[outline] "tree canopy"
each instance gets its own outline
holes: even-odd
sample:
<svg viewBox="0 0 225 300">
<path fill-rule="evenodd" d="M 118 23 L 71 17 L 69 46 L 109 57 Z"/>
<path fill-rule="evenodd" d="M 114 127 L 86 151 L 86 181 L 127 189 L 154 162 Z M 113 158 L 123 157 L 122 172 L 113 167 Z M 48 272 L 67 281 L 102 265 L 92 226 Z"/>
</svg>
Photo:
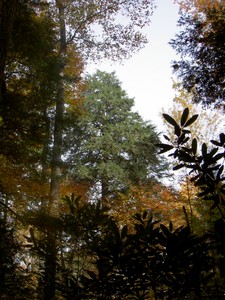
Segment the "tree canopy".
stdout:
<svg viewBox="0 0 225 300">
<path fill-rule="evenodd" d="M 83 67 L 88 58 L 97 59 L 104 57 L 115 59 L 128 58 L 130 54 L 139 49 L 147 42 L 141 31 L 142 26 L 149 24 L 153 8 L 153 1 L 115 1 L 111 3 L 107 1 L 90 2 L 84 1 L 6 1 L 0 0 L 1 45 L 0 52 L 0 128 L 2 145 L 0 155 L 2 177 L 0 181 L 2 214 L 5 219 L 9 218 L 8 209 L 32 212 L 51 212 L 51 218 L 59 217 L 59 209 L 60 201 L 59 192 L 66 166 L 62 159 L 64 154 L 68 152 L 68 148 L 64 151 L 64 141 L 68 128 L 66 113 L 76 111 L 81 99 L 80 94 L 84 87 L 82 79 Z M 42 224 L 41 234 L 46 237 L 47 245 L 42 255 L 45 267 L 43 285 L 39 277 L 39 283 L 43 287 L 44 299 L 55 299 L 56 280 L 57 230 L 53 225 L 51 229 Z M 128 22 L 124 24 L 121 20 L 125 18 Z"/>
<path fill-rule="evenodd" d="M 181 78 L 183 87 L 193 94 L 195 102 L 201 102 L 205 104 L 211 104 L 220 106 L 224 105 L 224 51 L 225 29 L 224 4 L 219 2 L 218 6 L 203 6 L 203 8 L 194 15 L 191 11 L 183 12 L 178 23 L 181 28 L 181 32 L 177 34 L 175 39 L 170 42 L 171 46 L 175 49 L 177 53 L 181 55 L 181 60 L 175 61 L 173 63 L 174 72 Z"/>
<path fill-rule="evenodd" d="M 150 122 L 144 122 L 138 113 L 132 111 L 134 100 L 130 98 L 122 88 L 120 82 L 114 73 L 109 73 L 98 71 L 96 73 L 87 77 L 87 85 L 83 103 L 84 111 L 74 125 L 69 136 L 73 143 L 70 153 L 70 161 L 76 180 L 87 180 L 93 185 L 100 184 L 103 198 L 109 194 L 129 189 L 130 184 L 138 185 L 154 178 L 160 177 L 161 173 L 165 168 L 157 155 L 156 143 L 160 140 L 156 130 Z"/>
<path fill-rule="evenodd" d="M 115 73 L 98 72 L 85 78 L 84 71 L 89 60 L 109 59 L 118 60 L 128 58 L 147 43 L 142 29 L 149 24 L 154 7 L 154 0 L 85 1 L 81 0 L 14 0 L 8 1 L 0 0 L 0 135 L 1 139 L 0 160 L 0 299 L 42 299 L 46 300 L 65 299 L 172 299 L 176 297 L 183 299 L 223 299 L 225 278 L 224 171 L 223 166 L 225 137 L 223 133 L 211 141 L 211 148 L 191 137 L 189 127 L 197 118 L 197 113 L 191 118 L 187 107 L 178 115 L 179 119 L 164 113 L 165 118 L 175 131 L 165 138 L 167 142 L 162 144 L 156 129 L 151 122 L 143 121 L 139 114 L 133 111 L 134 100 L 123 89 Z M 203 235 L 199 230 L 197 236 L 186 215 L 187 210 L 182 207 L 182 192 L 166 186 L 160 177 L 165 171 L 165 161 L 157 152 L 156 142 L 160 145 L 162 152 L 172 151 L 171 156 L 179 161 L 175 169 L 186 168 L 196 175 L 191 179 L 199 190 L 198 201 L 210 201 L 213 212 L 217 211 Z M 206 55 L 213 69 L 219 67 L 213 60 L 213 56 L 222 53 L 220 35 L 223 29 L 223 10 L 219 11 L 219 1 L 215 1 L 217 5 L 196 6 L 198 14 L 191 12 L 190 16 L 200 23 L 202 38 L 201 42 L 202 50 L 213 50 L 212 57 Z M 217 93 L 216 104 L 221 100 L 222 84 L 211 91 Z M 210 35 L 213 31 L 218 40 L 214 43 Z M 205 4 L 207 0 L 200 0 L 193 3 Z M 210 71 L 207 76 L 217 76 Z M 197 35 L 199 27 L 194 23 Z M 207 92 L 207 84 L 201 88 Z M 173 218 L 174 222 L 166 223 Z"/>
</svg>

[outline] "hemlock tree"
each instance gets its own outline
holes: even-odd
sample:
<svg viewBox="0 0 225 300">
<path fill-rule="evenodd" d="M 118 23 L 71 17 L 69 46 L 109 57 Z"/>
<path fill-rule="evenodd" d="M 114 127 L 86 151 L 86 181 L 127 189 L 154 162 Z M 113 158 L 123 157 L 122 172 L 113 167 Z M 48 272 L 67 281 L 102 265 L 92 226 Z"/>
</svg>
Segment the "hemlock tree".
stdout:
<svg viewBox="0 0 225 300">
<path fill-rule="evenodd" d="M 87 89 L 84 96 L 84 113 L 80 118 L 75 126 L 71 131 L 70 137 L 73 141 L 74 145 L 71 149 L 70 154 L 70 164 L 73 166 L 72 170 L 73 174 L 77 180 L 86 180 L 90 182 L 93 188 L 97 186 L 98 194 L 102 200 L 108 196 L 112 196 L 116 193 L 128 190 L 131 185 L 138 185 L 159 176 L 164 167 L 157 155 L 155 145 L 159 140 L 155 127 L 149 122 L 145 122 L 137 113 L 132 111 L 134 100 L 130 98 L 122 88 L 120 82 L 114 73 L 109 73 L 98 71 L 93 76 L 89 75 L 87 79 Z"/>
<path fill-rule="evenodd" d="M 49 7 L 55 14 L 55 19 L 58 25 L 59 44 L 58 46 L 60 63 L 59 74 L 61 79 L 59 82 L 56 95 L 56 102 L 52 159 L 51 170 L 51 177 L 50 194 L 52 199 L 51 204 L 51 209 L 54 213 L 58 208 L 59 191 L 61 179 L 62 167 L 63 124 L 65 104 L 65 69 L 67 64 L 68 48 L 69 45 L 74 45 L 77 52 L 81 53 L 84 60 L 90 59 L 102 59 L 100 58 L 119 59 L 128 58 L 133 53 L 142 47 L 147 41 L 140 29 L 149 24 L 154 6 L 154 0 L 139 0 L 135 1 L 127 0 L 119 0 L 112 2 L 104 0 L 87 2 L 82 0 L 73 1 L 59 0 L 49 1 Z M 122 16 L 124 22 L 120 22 Z"/>
<path fill-rule="evenodd" d="M 50 211 L 52 215 L 58 217 L 59 213 L 59 194 L 60 184 L 62 180 L 62 163 L 63 149 L 64 117 L 66 100 L 65 97 L 65 69 L 67 64 L 68 52 L 68 45 L 71 44 L 75 46 L 76 51 L 82 54 L 82 57 L 87 60 L 88 57 L 98 59 L 103 58 L 118 59 L 127 58 L 132 53 L 138 49 L 147 42 L 145 37 L 139 30 L 149 24 L 151 15 L 153 8 L 153 0 L 139 0 L 135 1 L 127 0 L 119 0 L 111 2 L 105 0 L 95 1 L 86 1 L 80 0 L 76 1 L 56 0 L 50 2 L 50 9 L 54 11 L 56 17 L 59 40 L 58 46 L 60 63 L 59 73 L 60 79 L 56 93 L 55 104 L 54 127 L 53 148 L 51 160 L 50 207 Z M 46 294 L 46 299 L 54 299 L 55 290 L 54 286 L 55 278 L 55 269 L 54 264 L 49 268 L 53 270 L 50 276 L 52 282 L 45 290 L 53 292 Z M 126 24 L 119 21 L 121 16 L 125 16 Z M 52 251 L 48 252 L 54 252 L 55 244 L 52 240 Z"/>
</svg>

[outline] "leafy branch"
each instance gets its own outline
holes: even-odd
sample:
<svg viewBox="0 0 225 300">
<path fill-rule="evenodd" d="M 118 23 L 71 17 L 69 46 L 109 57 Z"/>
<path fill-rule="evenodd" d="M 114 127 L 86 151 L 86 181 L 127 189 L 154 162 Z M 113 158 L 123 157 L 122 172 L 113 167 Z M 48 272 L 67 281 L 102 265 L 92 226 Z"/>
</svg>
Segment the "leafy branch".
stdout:
<svg viewBox="0 0 225 300">
<path fill-rule="evenodd" d="M 173 157 L 177 162 L 173 169 L 174 170 L 185 168 L 189 170 L 189 175 L 192 175 L 191 180 L 200 190 L 198 196 L 205 200 L 212 200 L 213 202 L 212 209 L 216 207 L 220 209 L 219 205 L 225 206 L 225 180 L 224 169 L 225 147 L 225 134 L 221 133 L 219 136 L 219 141 L 211 140 L 212 147 L 209 148 L 206 143 L 199 145 L 197 139 L 195 138 L 190 141 L 190 130 L 186 128 L 197 120 L 198 116 L 197 113 L 189 118 L 189 109 L 185 107 L 179 122 L 175 121 L 172 117 L 167 114 L 163 114 L 163 116 L 170 125 L 174 127 L 175 140 L 173 142 L 167 135 L 163 135 L 167 143 L 158 144 L 159 149 L 161 147 L 160 154 L 170 152 L 167 156 Z"/>
</svg>

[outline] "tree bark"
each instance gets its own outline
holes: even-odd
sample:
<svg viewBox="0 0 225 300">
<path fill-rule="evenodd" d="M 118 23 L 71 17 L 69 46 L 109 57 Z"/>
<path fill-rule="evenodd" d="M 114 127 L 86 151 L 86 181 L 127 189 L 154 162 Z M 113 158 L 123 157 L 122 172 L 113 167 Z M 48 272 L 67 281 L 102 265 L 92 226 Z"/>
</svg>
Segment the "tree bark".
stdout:
<svg viewBox="0 0 225 300">
<path fill-rule="evenodd" d="M 52 157 L 51 164 L 50 198 L 49 209 L 50 216 L 57 218 L 59 215 L 59 193 L 61 177 L 62 157 L 61 159 L 62 153 L 63 125 L 64 113 L 64 73 L 66 62 L 66 31 L 64 9 L 64 0 L 56 0 L 56 5 L 58 9 L 58 14 L 60 33 L 60 43 L 59 48 L 60 64 L 59 73 L 60 79 L 58 85 L 56 97 L 55 119 L 54 122 L 54 136 Z M 55 298 L 56 287 L 55 286 L 56 279 L 57 251 L 57 243 L 56 239 L 57 233 L 56 229 L 52 228 L 47 232 L 47 246 L 45 266 L 46 267 L 45 274 L 45 279 L 44 300 L 54 300 Z"/>
<path fill-rule="evenodd" d="M 62 153 L 62 144 L 63 128 L 64 106 L 64 73 L 66 62 L 66 57 L 67 53 L 66 48 L 66 31 L 64 9 L 64 5 L 63 0 L 56 0 L 56 5 L 58 8 L 58 13 L 60 32 L 60 48 L 59 52 L 60 60 L 60 66 L 59 70 L 60 80 L 58 84 L 56 100 L 56 107 L 54 129 L 54 134 L 53 149 L 51 167 L 51 179 L 50 192 L 51 200 L 50 211 L 53 215 L 58 216 L 58 206 L 59 194 L 61 171 L 62 161 L 61 157 Z"/>
</svg>

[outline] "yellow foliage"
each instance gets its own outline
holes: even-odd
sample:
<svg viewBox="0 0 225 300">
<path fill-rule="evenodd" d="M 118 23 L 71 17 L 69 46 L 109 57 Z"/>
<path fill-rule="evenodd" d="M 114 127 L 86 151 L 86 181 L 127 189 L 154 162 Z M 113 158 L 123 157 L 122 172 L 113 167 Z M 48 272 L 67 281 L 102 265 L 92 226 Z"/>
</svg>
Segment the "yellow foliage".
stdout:
<svg viewBox="0 0 225 300">
<path fill-rule="evenodd" d="M 179 83 L 174 83 L 173 86 L 176 92 L 176 94 L 173 100 L 173 104 L 171 108 L 166 112 L 163 108 L 162 112 L 170 115 L 179 124 L 183 110 L 188 107 L 190 112 L 190 116 L 197 114 L 199 115 L 198 119 L 192 124 L 187 128 L 191 130 L 190 139 L 196 138 L 199 144 L 206 143 L 213 139 L 217 139 L 222 127 L 224 123 L 224 117 L 223 112 L 218 109 L 217 110 L 204 107 L 200 104 L 193 103 L 192 96 L 190 94 L 180 87 Z M 166 134 L 173 142 L 174 136 L 174 131 L 173 126 L 170 125 L 163 119 L 166 130 Z"/>
<path fill-rule="evenodd" d="M 65 76 L 68 81 L 68 83 L 65 87 L 65 97 L 67 105 L 66 110 L 71 112 L 78 111 L 82 111 L 83 95 L 86 88 L 86 83 L 82 76 L 84 69 L 84 63 L 80 55 L 75 50 L 73 45 L 69 45 L 67 48 L 67 58 L 65 70 Z"/>
</svg>

